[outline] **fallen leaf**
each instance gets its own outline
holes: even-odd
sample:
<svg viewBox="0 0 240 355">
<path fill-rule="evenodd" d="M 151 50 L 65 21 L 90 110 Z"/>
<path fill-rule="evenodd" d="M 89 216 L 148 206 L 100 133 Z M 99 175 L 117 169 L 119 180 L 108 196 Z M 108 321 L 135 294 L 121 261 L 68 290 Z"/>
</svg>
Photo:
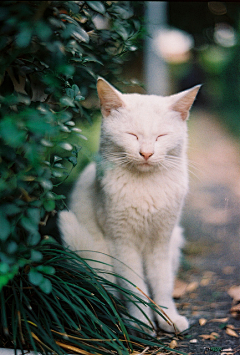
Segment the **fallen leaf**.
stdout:
<svg viewBox="0 0 240 355">
<path fill-rule="evenodd" d="M 200 318 L 199 321 L 200 326 L 204 326 L 207 322 L 207 320 L 203 318 Z"/>
<path fill-rule="evenodd" d="M 231 328 L 227 328 L 226 331 L 227 334 L 234 337 L 239 337 L 237 333 L 232 329 Z"/>
<path fill-rule="evenodd" d="M 177 345 L 177 341 L 173 339 L 169 345 L 170 348 L 172 349 L 176 348 L 178 344 Z"/>
<path fill-rule="evenodd" d="M 212 319 L 211 322 L 213 322 L 226 323 L 229 319 L 229 317 L 224 318 Z"/>
<path fill-rule="evenodd" d="M 211 279 L 208 279 L 204 278 L 206 279 L 202 279 L 200 283 L 201 286 L 206 286 L 210 283 Z"/>
<path fill-rule="evenodd" d="M 235 267 L 231 266 L 227 266 L 222 269 L 224 270 L 222 270 L 225 275 L 229 275 L 234 273 L 235 269 Z"/>
<path fill-rule="evenodd" d="M 240 286 L 233 286 L 228 290 L 228 295 L 229 293 L 230 297 L 232 297 L 234 302 L 236 302 L 240 301 Z"/>
<path fill-rule="evenodd" d="M 198 336 L 200 336 L 200 337 L 206 340 L 211 339 L 212 341 L 212 339 L 211 335 L 203 334 Z"/>
<path fill-rule="evenodd" d="M 238 316 L 236 315 L 240 314 L 240 303 L 238 304 L 237 304 L 231 307 L 230 311 L 233 316 Z"/>
<path fill-rule="evenodd" d="M 189 292 L 193 292 L 196 288 L 197 290 L 198 284 L 199 286 L 198 282 L 194 281 L 195 282 L 191 282 L 191 283 L 187 285 L 187 290 L 185 291 Z"/>
<path fill-rule="evenodd" d="M 221 355 L 233 355 L 234 353 L 233 354 L 233 349 L 232 348 L 228 348 L 226 349 L 222 349 L 221 351 Z"/>
<path fill-rule="evenodd" d="M 226 327 L 226 328 L 235 329 L 235 326 L 230 324 L 229 323 Z"/>
<path fill-rule="evenodd" d="M 177 279 L 176 279 L 174 287 L 173 296 L 173 298 L 178 298 L 176 299 L 180 298 L 186 293 L 188 284 L 185 282 L 181 280 Z"/>
<path fill-rule="evenodd" d="M 219 334 L 215 332 L 212 332 L 212 333 L 208 335 L 209 334 L 198 335 L 201 337 L 206 340 L 216 340 L 219 336 Z"/>
<path fill-rule="evenodd" d="M 215 332 L 212 332 L 211 335 L 217 338 L 219 337 L 219 334 Z"/>
</svg>

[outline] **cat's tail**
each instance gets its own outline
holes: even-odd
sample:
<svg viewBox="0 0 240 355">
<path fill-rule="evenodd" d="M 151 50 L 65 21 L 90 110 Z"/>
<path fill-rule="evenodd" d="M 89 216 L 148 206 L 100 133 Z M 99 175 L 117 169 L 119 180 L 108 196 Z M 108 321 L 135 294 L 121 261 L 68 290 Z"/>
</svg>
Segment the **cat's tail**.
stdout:
<svg viewBox="0 0 240 355">
<path fill-rule="evenodd" d="M 74 213 L 70 211 L 61 211 L 59 214 L 58 220 L 58 224 L 63 244 L 73 250 L 77 250 L 78 248 L 76 241 L 76 240 L 80 234 L 80 226 L 76 217 Z"/>
<path fill-rule="evenodd" d="M 86 228 L 84 224 L 80 224 L 76 216 L 72 211 L 68 211 L 64 210 L 59 213 L 58 224 L 63 243 L 67 247 L 74 251 L 75 251 L 79 254 L 84 255 L 85 251 L 93 250 L 97 251 L 95 243 L 96 244 L 93 237 Z"/>
<path fill-rule="evenodd" d="M 59 228 L 62 239 L 64 246 L 68 247 L 72 250 L 76 252 L 87 261 L 90 266 L 103 271 L 101 272 L 107 272 L 105 276 L 112 282 L 115 282 L 115 279 L 112 274 L 112 259 L 109 255 L 107 247 L 103 237 L 99 235 L 99 240 L 94 239 L 87 229 L 84 225 L 79 223 L 75 214 L 71 211 L 62 211 L 59 213 L 58 224 Z"/>
</svg>

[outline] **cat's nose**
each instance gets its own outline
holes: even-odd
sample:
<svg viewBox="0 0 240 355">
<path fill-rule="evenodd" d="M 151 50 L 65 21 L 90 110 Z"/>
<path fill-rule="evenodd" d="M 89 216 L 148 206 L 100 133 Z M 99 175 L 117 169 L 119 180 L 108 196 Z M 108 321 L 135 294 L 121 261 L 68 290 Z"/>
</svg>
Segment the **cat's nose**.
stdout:
<svg viewBox="0 0 240 355">
<path fill-rule="evenodd" d="M 145 160 L 147 160 L 154 154 L 151 152 L 147 152 L 149 153 L 140 151 L 139 154 L 143 157 L 144 157 Z"/>
</svg>

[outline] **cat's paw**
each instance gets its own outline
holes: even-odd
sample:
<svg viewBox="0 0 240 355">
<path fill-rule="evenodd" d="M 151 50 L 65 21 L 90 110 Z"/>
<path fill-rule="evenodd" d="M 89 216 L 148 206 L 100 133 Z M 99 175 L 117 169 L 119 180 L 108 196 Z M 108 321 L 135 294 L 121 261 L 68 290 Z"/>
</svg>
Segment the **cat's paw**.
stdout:
<svg viewBox="0 0 240 355">
<path fill-rule="evenodd" d="M 176 331 L 181 333 L 182 332 L 189 328 L 189 323 L 186 317 L 185 317 L 178 314 L 174 317 L 171 317 L 171 320 L 174 325 L 174 326 L 167 323 L 163 318 L 159 319 L 158 318 L 160 328 L 166 331 L 171 333 L 175 333 Z"/>
</svg>

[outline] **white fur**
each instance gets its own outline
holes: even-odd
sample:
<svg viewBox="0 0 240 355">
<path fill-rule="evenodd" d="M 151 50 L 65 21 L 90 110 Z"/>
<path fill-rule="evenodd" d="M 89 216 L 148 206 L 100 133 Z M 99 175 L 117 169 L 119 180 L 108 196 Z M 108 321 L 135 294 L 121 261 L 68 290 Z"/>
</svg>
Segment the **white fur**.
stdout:
<svg viewBox="0 0 240 355">
<path fill-rule="evenodd" d="M 186 318 L 178 314 L 172 298 L 174 278 L 178 268 L 181 247 L 183 243 L 182 231 L 179 224 L 181 210 L 188 187 L 187 160 L 186 155 L 187 133 L 186 119 L 199 87 L 168 97 L 164 97 L 134 94 L 121 94 L 101 78 L 97 87 L 104 117 L 102 123 L 99 164 L 91 163 L 83 172 L 78 180 L 71 196 L 70 205 L 71 212 L 60 212 L 59 223 L 64 242 L 72 249 L 80 252 L 82 256 L 94 259 L 104 263 L 97 266 L 111 272 L 113 264 L 114 271 L 138 286 L 143 292 L 152 297 L 157 304 L 168 308 L 166 312 L 180 332 L 188 328 L 188 322 Z M 128 307 L 133 316 L 146 322 L 140 310 L 129 302 Z M 158 315 L 157 320 L 161 328 L 170 331 L 175 330 Z M 118 283 L 129 288 L 129 284 L 119 278 Z M 145 307 L 144 311 L 152 321 L 151 311 Z M 152 154 L 147 160 L 143 157 L 147 155 Z M 86 252 L 86 250 L 97 251 L 97 253 Z M 96 263 L 89 261 L 95 267 Z M 109 253 L 113 258 L 107 257 Z"/>
</svg>

